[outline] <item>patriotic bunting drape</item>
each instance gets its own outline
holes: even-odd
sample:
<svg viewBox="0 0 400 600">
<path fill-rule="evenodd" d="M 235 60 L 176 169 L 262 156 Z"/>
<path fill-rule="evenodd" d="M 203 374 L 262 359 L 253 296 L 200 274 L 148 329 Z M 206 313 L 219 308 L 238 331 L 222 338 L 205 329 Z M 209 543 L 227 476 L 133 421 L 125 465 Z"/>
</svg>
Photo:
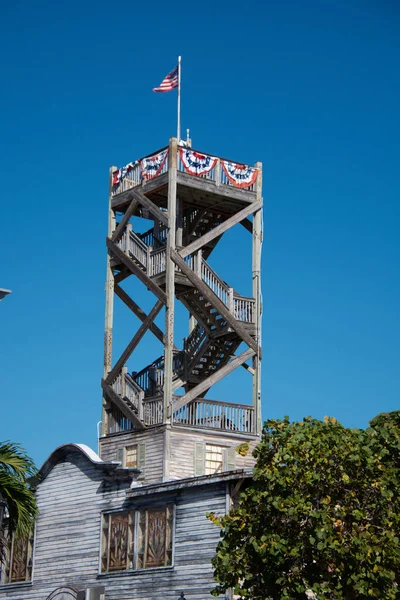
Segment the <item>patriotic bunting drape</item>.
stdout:
<svg viewBox="0 0 400 600">
<path fill-rule="evenodd" d="M 140 166 L 142 174 L 143 179 L 146 180 L 151 179 L 159 175 L 164 165 L 167 158 L 168 152 L 168 148 L 159 153 L 150 157 L 145 158 L 140 161 Z"/>
<path fill-rule="evenodd" d="M 118 185 L 123 178 L 134 168 L 135 164 L 136 163 L 130 162 L 132 163 L 129 163 L 124 167 L 113 172 L 113 178 L 112 185 Z"/>
<path fill-rule="evenodd" d="M 207 155 L 196 152 L 190 149 L 180 148 L 179 149 L 180 156 L 185 170 L 189 173 L 197 176 L 201 175 L 210 171 L 214 168 L 218 158 L 211 156 Z"/>
<path fill-rule="evenodd" d="M 257 178 L 258 173 L 257 169 L 249 166 L 231 162 L 223 160 L 222 163 L 224 171 L 230 182 L 236 187 L 243 188 L 247 188 L 254 184 Z"/>
<path fill-rule="evenodd" d="M 129 163 L 125 166 L 113 172 L 112 186 L 117 186 L 136 165 L 140 166 L 141 175 L 144 180 L 147 180 L 159 175 L 166 161 L 168 153 L 168 149 L 167 149 L 153 156 L 145 158 L 139 161 Z"/>
<path fill-rule="evenodd" d="M 113 172 L 112 181 L 113 186 L 119 185 L 126 175 L 135 168 L 140 169 L 141 179 L 146 180 L 152 179 L 161 173 L 167 159 L 168 153 L 168 148 L 150 157 L 144 158 L 139 161 L 129 163 L 125 166 Z M 216 165 L 218 158 L 197 152 L 189 148 L 185 148 L 179 147 L 179 153 L 184 170 L 191 175 L 199 176 L 211 171 Z M 252 167 L 238 163 L 235 163 L 221 159 L 223 170 L 229 182 L 234 186 L 240 188 L 248 188 L 254 184 L 257 178 L 258 172 L 257 168 Z M 138 171 L 134 178 L 140 177 Z"/>
</svg>

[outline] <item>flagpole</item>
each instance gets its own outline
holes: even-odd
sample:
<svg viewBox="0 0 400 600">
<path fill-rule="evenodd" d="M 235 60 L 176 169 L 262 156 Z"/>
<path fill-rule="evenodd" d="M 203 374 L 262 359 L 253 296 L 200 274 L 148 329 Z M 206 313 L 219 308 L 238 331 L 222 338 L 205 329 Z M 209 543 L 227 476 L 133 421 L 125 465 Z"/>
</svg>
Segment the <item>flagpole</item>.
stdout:
<svg viewBox="0 0 400 600">
<path fill-rule="evenodd" d="M 177 136 L 178 144 L 180 143 L 181 127 L 181 122 L 180 124 L 181 117 L 180 113 L 181 91 L 181 56 L 179 56 L 178 59 L 178 89 L 177 110 Z"/>
</svg>

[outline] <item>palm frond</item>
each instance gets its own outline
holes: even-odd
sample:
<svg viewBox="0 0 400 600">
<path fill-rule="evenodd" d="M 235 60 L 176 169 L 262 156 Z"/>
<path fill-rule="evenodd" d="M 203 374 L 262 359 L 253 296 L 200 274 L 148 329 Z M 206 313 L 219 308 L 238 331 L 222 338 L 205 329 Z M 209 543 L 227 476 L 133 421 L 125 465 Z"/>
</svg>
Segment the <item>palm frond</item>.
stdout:
<svg viewBox="0 0 400 600">
<path fill-rule="evenodd" d="M 7 505 L 9 517 L 9 530 L 14 531 L 19 535 L 23 536 L 28 535 L 32 530 L 37 513 L 36 500 L 33 492 L 23 481 L 11 474 L 0 470 L 0 493 Z"/>
<path fill-rule="evenodd" d="M 24 480 L 36 473 L 36 469 L 33 461 L 19 444 L 7 441 L 0 443 L 0 470 L 10 473 Z"/>
</svg>

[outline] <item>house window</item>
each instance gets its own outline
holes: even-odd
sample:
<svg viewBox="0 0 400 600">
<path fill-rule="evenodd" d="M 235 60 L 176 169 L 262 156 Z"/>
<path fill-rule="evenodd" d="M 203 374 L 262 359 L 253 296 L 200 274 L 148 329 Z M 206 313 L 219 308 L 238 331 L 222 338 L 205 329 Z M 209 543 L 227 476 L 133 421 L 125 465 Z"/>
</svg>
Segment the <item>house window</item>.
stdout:
<svg viewBox="0 0 400 600">
<path fill-rule="evenodd" d="M 135 468 L 144 469 L 146 462 L 146 443 L 143 441 L 139 442 L 139 443 L 116 449 L 116 460 L 120 462 L 123 467 L 128 468 Z"/>
<path fill-rule="evenodd" d="M 173 530 L 174 510 L 173 504 L 168 506 L 103 514 L 102 538 L 101 573 L 119 571 L 166 567 L 172 565 Z"/>
<path fill-rule="evenodd" d="M 32 565 L 32 559 L 33 537 L 30 536 L 22 538 L 13 534 L 8 540 L 7 546 L 5 550 L 5 557 L 0 574 L 0 583 L 14 583 L 30 581 L 31 579 Z"/>
<path fill-rule="evenodd" d="M 220 446 L 206 444 L 205 461 L 205 474 L 208 475 L 217 473 L 222 472 L 223 468 L 224 456 L 224 448 Z"/>
<path fill-rule="evenodd" d="M 126 447 L 125 452 L 125 467 L 137 467 L 138 465 L 138 449 L 137 445 L 134 445 Z"/>
</svg>

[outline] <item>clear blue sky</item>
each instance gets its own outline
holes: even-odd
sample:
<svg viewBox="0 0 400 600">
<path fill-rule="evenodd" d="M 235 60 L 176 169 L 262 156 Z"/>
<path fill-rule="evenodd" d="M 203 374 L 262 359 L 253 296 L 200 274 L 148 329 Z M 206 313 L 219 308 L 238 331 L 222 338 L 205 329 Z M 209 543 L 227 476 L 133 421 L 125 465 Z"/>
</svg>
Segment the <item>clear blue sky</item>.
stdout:
<svg viewBox="0 0 400 600">
<path fill-rule="evenodd" d="M 400 7 L 397 0 L 326 0 L 195 3 L 72 1 L 65 3 L 16 1 L 3 4 L 0 41 L 2 92 L 0 98 L 1 190 L 0 285 L 14 292 L 0 304 L 1 438 L 20 441 L 39 465 L 57 445 L 73 440 L 96 447 L 96 424 L 100 417 L 104 313 L 105 248 L 108 168 L 111 164 L 122 165 L 166 144 L 175 130 L 175 92 L 161 95 L 151 91 L 174 66 L 178 53 L 183 56 L 182 126 L 190 127 L 195 148 L 251 164 L 260 159 L 264 163 L 265 239 L 263 251 L 263 410 L 264 418 L 334 415 L 346 425 L 364 427 L 377 412 L 399 409 L 399 271 Z M 249 283 L 238 274 L 248 265 L 237 250 L 249 235 L 244 230 L 227 237 L 214 259 L 217 271 L 244 295 Z M 233 400 L 247 402 L 249 389 L 239 373 L 218 388 Z M 138 323 L 126 313 L 116 351 L 129 339 Z M 142 286 L 135 297 L 146 307 L 152 299 Z M 140 369 L 148 353 L 156 358 L 147 345 L 137 358 Z"/>
</svg>

